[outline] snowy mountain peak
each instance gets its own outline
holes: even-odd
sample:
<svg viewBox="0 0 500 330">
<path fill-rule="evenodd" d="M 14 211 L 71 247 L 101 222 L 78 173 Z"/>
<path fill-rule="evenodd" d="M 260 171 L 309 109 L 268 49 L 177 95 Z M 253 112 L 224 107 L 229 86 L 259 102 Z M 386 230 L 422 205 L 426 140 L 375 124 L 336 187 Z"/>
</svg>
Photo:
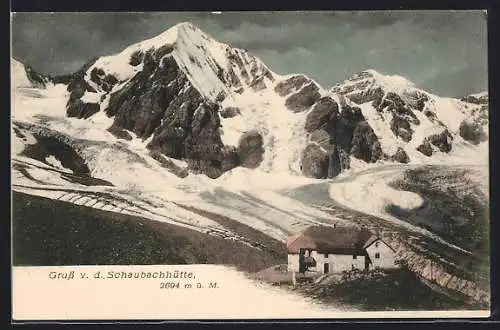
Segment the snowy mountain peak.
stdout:
<svg viewBox="0 0 500 330">
<path fill-rule="evenodd" d="M 414 83 L 413 83 L 403 76 L 395 75 L 386 75 L 372 69 L 368 69 L 353 75 L 347 79 L 335 85 L 332 89 L 333 92 L 345 95 L 349 97 L 350 94 L 355 94 L 361 91 L 373 91 L 380 88 L 384 93 L 391 92 L 399 94 L 414 93 L 417 88 Z"/>
<path fill-rule="evenodd" d="M 12 84 L 11 88 L 44 88 L 48 82 L 48 78 L 44 77 L 36 72 L 30 67 L 25 65 L 19 61 L 11 57 L 11 68 Z"/>
<path fill-rule="evenodd" d="M 385 75 L 378 72 L 370 69 L 371 70 L 364 71 L 370 73 L 374 80 L 374 82 L 378 84 L 384 88 L 390 91 L 399 92 L 404 91 L 408 91 L 416 88 L 414 84 L 406 78 L 402 76 L 396 75 Z"/>
<path fill-rule="evenodd" d="M 223 94 L 227 95 L 234 91 L 241 93 L 246 88 L 250 87 L 259 89 L 267 81 L 273 81 L 275 75 L 258 59 L 250 55 L 246 51 L 228 46 L 213 39 L 194 25 L 188 22 L 183 22 L 174 26 L 157 36 L 131 45 L 118 54 L 99 58 L 87 72 L 89 75 L 93 69 L 100 70 L 106 75 L 111 75 L 119 82 L 125 82 L 144 69 L 144 57 L 153 55 L 160 65 L 165 58 L 173 57 L 179 67 L 186 75 L 194 87 L 209 100 L 215 100 Z"/>
<path fill-rule="evenodd" d="M 487 111 L 479 111 L 480 105 L 447 98 L 441 98 L 421 90 L 404 77 L 383 74 L 371 69 L 356 74 L 327 91 L 305 74 L 277 75 L 256 57 L 241 49 L 216 41 L 190 22 L 184 22 L 173 26 L 157 36 L 131 45 L 116 54 L 93 59 L 72 75 L 54 78 L 54 82 L 65 90 L 61 97 L 66 104 L 66 116 L 96 122 L 109 138 L 137 142 L 176 176 L 183 176 L 187 173 L 203 173 L 214 179 L 236 167 L 245 167 L 269 173 L 291 174 L 319 178 L 333 177 L 349 167 L 353 157 L 368 164 L 382 161 L 423 162 L 432 155 L 440 157 L 453 152 L 467 140 L 476 145 L 486 141 L 482 128 L 487 122 Z M 25 85 L 30 71 L 18 62 L 13 62 L 13 71 L 18 73 L 14 81 Z M 181 171 L 172 159 L 185 161 L 188 167 Z M 464 121 L 471 116 L 479 119 L 471 122 Z"/>
<path fill-rule="evenodd" d="M 471 103 L 478 104 L 488 105 L 489 101 L 489 96 L 487 91 L 483 91 L 478 93 L 470 94 L 466 96 L 461 99 L 462 101 Z"/>
</svg>

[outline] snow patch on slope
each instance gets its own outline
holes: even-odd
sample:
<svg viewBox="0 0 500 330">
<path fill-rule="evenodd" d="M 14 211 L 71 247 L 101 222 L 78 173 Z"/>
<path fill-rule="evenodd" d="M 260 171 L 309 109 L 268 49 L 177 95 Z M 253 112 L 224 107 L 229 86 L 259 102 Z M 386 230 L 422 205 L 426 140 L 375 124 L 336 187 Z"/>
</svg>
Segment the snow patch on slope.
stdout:
<svg viewBox="0 0 500 330">
<path fill-rule="evenodd" d="M 233 103 L 225 103 L 237 106 L 240 110 L 241 114 L 231 118 L 221 118 L 221 128 L 223 143 L 230 145 L 237 146 L 238 141 L 243 133 L 254 130 L 262 134 L 264 147 L 264 157 L 259 169 L 264 172 L 283 173 L 300 173 L 300 154 L 307 142 L 307 136 L 304 125 L 307 112 L 295 113 L 286 108 L 285 99 L 277 95 L 274 91 L 274 85 L 256 93 L 249 88 L 240 95 L 236 94 Z M 279 78 L 277 84 L 283 78 Z"/>
<path fill-rule="evenodd" d="M 417 87 L 413 83 L 406 78 L 402 76 L 396 75 L 385 75 L 378 72 L 372 69 L 363 71 L 369 74 L 373 77 L 373 81 L 384 89 L 388 92 L 393 92 L 399 94 L 403 94 L 407 92 L 415 89 Z"/>
<path fill-rule="evenodd" d="M 32 84 L 29 79 L 27 75 L 25 66 L 20 62 L 16 60 L 13 58 L 11 58 L 11 88 L 33 87 L 32 86 Z"/>
</svg>

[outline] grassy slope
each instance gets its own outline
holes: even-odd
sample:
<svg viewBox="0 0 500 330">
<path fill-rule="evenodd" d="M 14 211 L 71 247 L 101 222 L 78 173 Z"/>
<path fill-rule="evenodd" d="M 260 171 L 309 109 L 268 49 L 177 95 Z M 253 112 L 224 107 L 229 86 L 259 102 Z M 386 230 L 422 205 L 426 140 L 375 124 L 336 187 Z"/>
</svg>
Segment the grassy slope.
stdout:
<svg viewBox="0 0 500 330">
<path fill-rule="evenodd" d="M 287 260 L 282 242 L 273 242 L 278 251 L 268 251 L 256 249 L 238 242 L 223 239 L 173 225 L 137 217 L 109 212 L 40 197 L 13 192 L 13 265 L 62 265 L 127 264 L 169 264 L 210 263 L 234 265 L 243 270 L 256 271 Z"/>
<path fill-rule="evenodd" d="M 340 302 L 356 306 L 363 310 L 370 311 L 393 310 L 437 310 L 486 308 L 482 306 L 478 306 L 467 303 L 465 297 L 451 296 L 433 290 L 424 284 L 410 271 L 403 268 L 398 270 L 386 271 L 378 271 L 378 273 L 358 273 L 354 278 L 323 284 L 304 284 L 295 289 L 322 302 L 338 304 Z"/>
<path fill-rule="evenodd" d="M 423 226 L 436 233 L 445 239 L 474 253 L 475 257 L 473 268 L 479 278 L 488 278 L 489 262 L 489 200 L 474 181 L 470 179 L 470 174 L 468 170 L 451 168 L 444 166 L 426 166 L 421 168 L 405 170 L 404 176 L 389 184 L 396 189 L 414 192 L 426 199 L 430 206 L 423 210 L 406 210 L 393 207 L 387 208 L 394 215 L 402 218 L 411 217 L 415 220 L 430 224 Z"/>
</svg>

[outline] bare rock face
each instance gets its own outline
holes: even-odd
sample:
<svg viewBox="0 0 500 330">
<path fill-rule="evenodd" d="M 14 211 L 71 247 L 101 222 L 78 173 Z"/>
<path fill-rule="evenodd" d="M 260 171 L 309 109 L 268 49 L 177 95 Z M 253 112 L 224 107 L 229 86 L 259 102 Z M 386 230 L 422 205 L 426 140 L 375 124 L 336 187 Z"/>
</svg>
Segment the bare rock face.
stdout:
<svg viewBox="0 0 500 330">
<path fill-rule="evenodd" d="M 489 98 L 487 93 L 482 93 L 484 94 L 476 95 L 469 95 L 465 97 L 461 98 L 462 101 L 475 104 L 483 104 L 487 105 L 489 102 Z"/>
<path fill-rule="evenodd" d="M 346 151 L 336 146 L 329 155 L 328 173 L 327 177 L 332 178 L 336 176 L 346 169 L 350 169 L 350 160 L 349 155 Z"/>
<path fill-rule="evenodd" d="M 311 143 L 306 147 L 302 153 L 301 158 L 301 170 L 303 174 L 307 177 L 315 178 L 319 179 L 322 178 L 326 178 L 328 175 L 329 161 L 329 157 L 328 153 L 323 150 L 320 146 L 314 143 Z"/>
<path fill-rule="evenodd" d="M 338 84 L 332 88 L 332 91 L 341 95 L 345 95 L 349 99 L 354 102 L 358 104 L 364 104 L 362 103 L 372 102 L 374 107 L 377 107 L 381 102 L 385 94 L 381 87 L 373 86 L 373 80 L 372 82 L 373 75 L 367 71 L 363 71 L 351 77 L 348 84 Z"/>
<path fill-rule="evenodd" d="M 428 139 L 431 144 L 439 148 L 440 151 L 443 152 L 447 153 L 451 151 L 452 149 L 452 142 L 453 138 L 452 136 L 446 128 L 443 132 L 429 136 Z"/>
<path fill-rule="evenodd" d="M 327 127 L 333 139 L 333 143 L 337 144 L 344 150 L 349 154 L 352 148 L 352 143 L 354 132 L 358 124 L 366 121 L 362 113 L 360 108 L 347 105 L 345 105 L 342 109 L 340 116 L 335 120 L 333 120 L 328 123 Z"/>
<path fill-rule="evenodd" d="M 329 151 L 325 150 L 315 143 L 311 143 L 303 150 L 301 157 L 301 170 L 304 176 L 320 179 L 325 178 L 332 178 L 338 175 L 342 171 L 349 168 L 350 166 L 349 154 L 337 146 L 333 146 Z"/>
<path fill-rule="evenodd" d="M 255 92 L 263 90 L 267 87 L 264 80 L 264 76 L 261 76 L 253 81 L 250 85 L 250 86 Z"/>
<path fill-rule="evenodd" d="M 136 51 L 131 55 L 129 62 L 130 65 L 134 66 L 138 66 L 142 61 L 144 57 L 144 53 L 140 50 Z"/>
<path fill-rule="evenodd" d="M 382 152 L 380 143 L 377 137 L 370 126 L 366 121 L 358 123 L 353 133 L 351 155 L 366 162 L 375 162 L 382 157 Z"/>
<path fill-rule="evenodd" d="M 97 103 L 85 103 L 79 99 L 68 102 L 67 109 L 67 116 L 70 117 L 82 118 L 85 119 L 90 117 L 96 113 L 100 111 L 100 105 Z"/>
<path fill-rule="evenodd" d="M 307 84 L 311 82 L 311 80 L 305 76 L 303 75 L 296 75 L 278 83 L 274 89 L 277 94 L 283 97 L 286 96 L 291 93 L 297 91 Z"/>
<path fill-rule="evenodd" d="M 306 122 L 305 127 L 306 131 L 310 133 L 324 126 L 331 120 L 335 121 L 339 115 L 338 104 L 330 97 L 323 97 L 318 100 L 312 109 L 308 114 L 306 118 Z"/>
<path fill-rule="evenodd" d="M 58 82 L 68 81 L 67 91 L 71 93 L 66 105 L 67 117 L 88 118 L 96 113 L 100 111 L 100 105 L 97 103 L 88 103 L 81 100 L 86 92 L 95 93 L 95 89 L 90 86 L 84 79 L 86 70 L 95 63 L 96 59 L 93 59 L 87 63 L 78 71 L 72 75 L 53 78 L 53 81 Z"/>
<path fill-rule="evenodd" d="M 423 112 L 426 117 L 433 122 L 437 122 L 437 116 L 435 112 L 430 110 L 426 110 Z"/>
<path fill-rule="evenodd" d="M 390 123 L 390 127 L 395 136 L 396 136 L 400 137 L 403 141 L 408 142 L 412 139 L 413 132 L 414 132 L 410 124 L 407 119 L 403 117 L 398 115 L 394 115 Z"/>
<path fill-rule="evenodd" d="M 113 124 L 113 125 L 108 128 L 107 131 L 114 135 L 116 138 L 130 141 L 131 139 L 132 141 L 132 136 L 125 130 Z"/>
<path fill-rule="evenodd" d="M 114 125 L 133 132 L 138 136 L 144 139 L 152 136 L 151 140 L 147 146 L 150 150 L 161 153 L 169 157 L 188 160 L 189 170 L 215 178 L 223 173 L 222 164 L 224 159 L 223 146 L 219 131 L 220 121 L 218 104 L 204 100 L 200 94 L 189 82 L 186 76 L 179 68 L 173 56 L 164 56 L 170 49 L 160 49 L 155 51 L 145 52 L 143 60 L 144 69 L 136 74 L 126 85 L 117 92 L 111 94 L 109 104 L 105 111 L 109 117 L 114 116 Z"/>
<path fill-rule="evenodd" d="M 222 151 L 222 161 L 221 163 L 222 171 L 225 172 L 230 170 L 241 165 L 240 156 L 236 147 L 232 146 L 224 146 L 223 150 Z"/>
<path fill-rule="evenodd" d="M 111 74 L 107 74 L 107 76 L 105 73 L 102 69 L 94 67 L 91 72 L 90 75 L 90 80 L 98 85 L 103 91 L 108 92 L 118 83 L 118 79 L 112 75 Z"/>
<path fill-rule="evenodd" d="M 242 78 L 243 82 L 255 91 L 259 91 L 267 87 L 265 83 L 264 78 L 274 82 L 275 78 L 269 69 L 262 63 L 254 57 L 249 54 L 246 50 L 228 47 L 225 54 L 230 64 L 229 70 L 224 70 L 219 67 L 218 70 L 218 77 L 224 82 L 226 86 L 231 88 L 235 91 L 242 87 L 242 83 L 238 77 L 238 75 Z"/>
<path fill-rule="evenodd" d="M 365 119 L 360 109 L 359 108 L 345 105 L 338 119 L 329 122 L 328 128 L 332 138 L 332 142 L 344 152 L 367 162 L 375 162 L 382 157 L 382 153 L 380 143 L 373 130 Z"/>
<path fill-rule="evenodd" d="M 223 172 L 221 166 L 221 162 L 217 160 L 195 159 L 187 159 L 188 165 L 188 170 L 193 173 L 202 173 L 214 180 L 224 173 Z"/>
<path fill-rule="evenodd" d="M 303 174 L 310 177 L 329 178 L 337 176 L 341 171 L 350 167 L 350 155 L 368 162 L 375 162 L 383 156 L 380 143 L 373 130 L 365 119 L 360 108 L 351 106 L 344 102 L 340 113 L 338 104 L 330 97 L 324 97 L 318 100 L 306 118 L 305 128 L 309 135 L 309 139 L 312 143 L 307 146 L 303 153 L 301 161 Z"/>
<path fill-rule="evenodd" d="M 424 139 L 423 143 L 416 148 L 416 150 L 417 150 L 426 156 L 430 157 L 433 153 L 432 146 L 428 139 Z"/>
<path fill-rule="evenodd" d="M 238 145 L 238 155 L 240 166 L 251 168 L 255 168 L 259 166 L 263 159 L 264 150 L 263 145 L 263 139 L 260 133 L 256 131 L 250 131 L 243 134 L 240 138 Z"/>
<path fill-rule="evenodd" d="M 429 101 L 429 97 L 424 93 L 418 91 L 414 91 L 414 92 L 408 94 L 407 97 L 407 101 L 409 106 L 419 111 L 423 111 L 425 107 L 426 102 Z"/>
<path fill-rule="evenodd" d="M 421 123 L 413 112 L 401 98 L 400 96 L 394 93 L 390 92 L 385 97 L 381 102 L 376 108 L 379 111 L 389 111 L 392 113 L 393 117 L 390 124 L 390 127 L 394 134 L 396 136 L 400 137 L 403 141 L 408 142 L 412 139 L 413 131 L 410 124 L 418 125 Z"/>
<path fill-rule="evenodd" d="M 321 95 L 319 92 L 319 89 L 317 85 L 312 82 L 307 85 L 298 91 L 294 93 L 287 98 L 285 102 L 285 106 L 289 109 L 294 112 L 301 112 L 306 110 L 310 108 L 316 101 L 320 99 Z"/>
<path fill-rule="evenodd" d="M 384 94 L 383 90 L 380 88 L 376 88 L 374 89 L 363 90 L 350 94 L 348 97 L 350 100 L 356 103 L 361 104 L 368 102 L 372 102 L 373 107 L 377 107 L 382 101 Z"/>
<path fill-rule="evenodd" d="M 328 131 L 324 129 L 316 129 L 310 134 L 309 138 L 311 142 L 315 142 L 324 149 L 327 150 L 331 149 L 331 147 L 335 144 L 334 139 Z"/>
<path fill-rule="evenodd" d="M 406 152 L 403 148 L 399 147 L 398 147 L 394 155 L 391 156 L 391 159 L 400 163 L 405 163 L 403 164 L 409 163 L 410 159 Z"/>
</svg>

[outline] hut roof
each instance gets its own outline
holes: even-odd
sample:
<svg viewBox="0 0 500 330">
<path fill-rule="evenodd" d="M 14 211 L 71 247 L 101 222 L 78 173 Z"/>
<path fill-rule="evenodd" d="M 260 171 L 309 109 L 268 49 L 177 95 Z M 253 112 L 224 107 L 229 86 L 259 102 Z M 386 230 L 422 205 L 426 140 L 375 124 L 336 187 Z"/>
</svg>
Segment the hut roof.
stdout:
<svg viewBox="0 0 500 330">
<path fill-rule="evenodd" d="M 359 229 L 352 227 L 337 227 L 313 226 L 297 234 L 290 237 L 286 240 L 287 248 L 289 253 L 299 253 L 300 249 L 309 249 L 318 251 L 320 253 L 336 253 L 340 254 L 363 253 L 367 247 L 377 240 L 378 238 L 369 231 L 365 229 Z"/>
</svg>

